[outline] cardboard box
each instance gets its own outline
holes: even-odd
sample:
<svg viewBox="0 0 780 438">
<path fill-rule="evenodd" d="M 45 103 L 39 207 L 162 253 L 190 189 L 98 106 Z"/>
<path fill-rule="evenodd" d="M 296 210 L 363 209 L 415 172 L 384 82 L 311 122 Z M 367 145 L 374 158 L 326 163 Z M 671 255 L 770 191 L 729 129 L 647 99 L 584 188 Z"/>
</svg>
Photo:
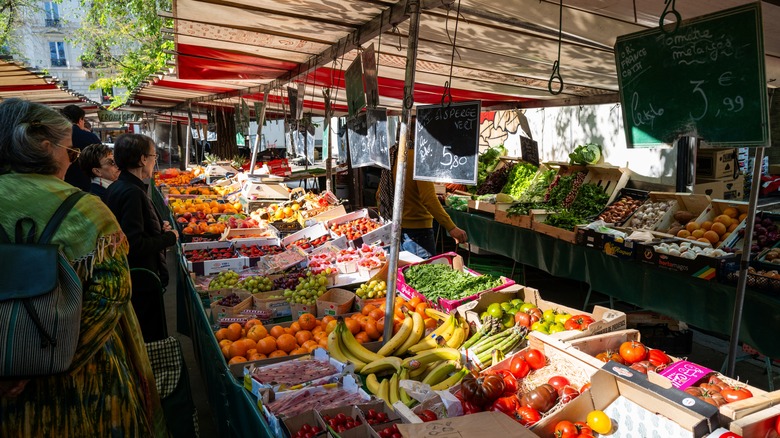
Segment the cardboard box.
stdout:
<svg viewBox="0 0 780 438">
<path fill-rule="evenodd" d="M 311 410 L 290 418 L 287 418 L 283 420 L 282 424 L 287 434 L 286 436 L 293 436 L 306 424 L 313 426 L 318 426 L 322 428 L 321 432 L 315 435 L 317 437 L 324 437 L 327 433 L 327 425 L 323 423 L 321 418 L 317 415 L 315 411 Z"/>
<path fill-rule="evenodd" d="M 772 434 L 775 429 L 777 418 L 780 414 L 780 406 L 773 406 L 740 418 L 730 423 L 729 430 L 744 437 L 755 437 L 776 436 Z"/>
<path fill-rule="evenodd" d="M 728 177 L 733 178 L 734 173 L 738 169 L 737 164 L 737 152 L 735 148 L 719 149 L 702 149 L 700 148 L 697 153 L 696 162 L 696 172 L 697 180 L 699 177 L 710 178 L 721 178 Z"/>
<path fill-rule="evenodd" d="M 209 291 L 209 297 L 211 302 L 210 307 L 213 319 L 217 320 L 224 317 L 237 317 L 243 310 L 251 308 L 253 304 L 252 296 L 250 293 L 240 289 L 221 289 L 219 290 Z M 219 300 L 233 293 L 235 293 L 241 300 L 238 304 L 232 307 L 229 307 L 218 304 Z"/>
<path fill-rule="evenodd" d="M 335 316 L 342 315 L 350 313 L 354 301 L 356 297 L 354 293 L 350 291 L 338 288 L 332 288 L 325 292 L 322 296 L 318 297 L 316 305 L 317 311 L 317 317 L 321 318 L 328 315 Z"/>
<path fill-rule="evenodd" d="M 375 233 L 380 230 L 384 224 L 379 220 L 371 218 L 367 209 L 361 209 L 329 220 L 324 224 L 334 239 L 338 238 L 342 238 L 346 239 L 346 236 L 340 236 L 332 231 L 333 226 L 347 223 L 358 219 L 365 218 L 380 226 L 376 229 L 371 231 L 360 237 L 361 239 L 361 245 L 364 241 L 367 243 L 373 243 L 378 240 L 381 240 L 384 235 L 387 243 L 389 243 L 389 228 L 384 228 L 386 230 Z"/>
<path fill-rule="evenodd" d="M 678 272 L 698 278 L 710 281 L 717 280 L 717 274 L 719 270 L 725 262 L 735 257 L 735 254 L 730 254 L 720 257 L 710 257 L 699 254 L 696 258 L 692 259 L 667 254 L 659 253 L 654 250 L 654 246 L 664 242 L 659 241 L 650 243 L 639 243 L 637 250 L 637 258 L 640 262 L 656 266 L 662 269 Z M 666 243 L 676 243 L 689 242 L 692 244 L 701 245 L 694 241 L 674 238 L 665 240 Z"/>
<path fill-rule="evenodd" d="M 327 210 L 317 213 L 317 210 L 310 211 L 306 210 L 299 210 L 299 222 L 303 228 L 322 222 L 326 222 L 331 219 L 345 215 L 346 211 L 343 205 L 338 205 Z"/>
<path fill-rule="evenodd" d="M 398 428 L 404 438 L 426 438 L 434 436 L 445 438 L 478 437 L 490 437 L 535 438 L 535 434 L 505 414 L 498 412 L 482 412 L 460 417 L 448 418 L 425 423 L 413 424 L 399 424 Z"/>
<path fill-rule="evenodd" d="M 234 258 L 214 260 L 210 260 L 199 262 L 190 262 L 185 257 L 185 263 L 189 271 L 193 272 L 197 275 L 209 275 L 229 270 L 238 271 L 245 269 L 249 267 L 249 258 L 237 255 Z M 222 242 L 214 241 L 212 242 L 202 242 L 186 243 L 182 244 L 182 253 L 192 250 L 198 250 L 218 248 L 232 248 L 232 242 Z"/>
<path fill-rule="evenodd" d="M 442 309 L 449 312 L 455 309 L 464 303 L 477 299 L 484 291 L 462 298 L 453 300 L 449 300 L 441 298 L 434 302 L 430 301 L 422 294 L 406 283 L 404 276 L 404 271 L 415 264 L 430 263 L 448 264 L 454 270 L 463 272 L 470 275 L 479 276 L 480 274 L 464 266 L 463 258 L 459 255 L 453 252 L 450 252 L 435 256 L 421 262 L 412 264 L 398 268 L 397 275 L 397 291 L 404 299 L 408 300 L 416 296 L 418 296 L 428 302 L 432 306 L 438 309 Z M 501 290 L 515 284 L 513 280 L 503 277 L 500 278 L 504 283 L 490 290 L 495 291 Z"/>
<path fill-rule="evenodd" d="M 652 231 L 667 232 L 675 222 L 673 214 L 680 210 L 689 211 L 696 216 L 701 214 L 710 204 L 710 197 L 700 194 L 678 193 L 656 192 L 650 192 L 647 200 L 645 204 L 649 202 L 674 201 L 673 207 L 666 209 L 664 214 L 651 226 L 648 229 Z M 632 221 L 637 211 L 623 224 L 627 227 L 638 228 Z"/>
<path fill-rule="evenodd" d="M 262 292 L 252 295 L 254 308 L 260 310 L 266 310 L 271 312 L 272 318 L 278 318 L 289 317 L 293 314 L 290 305 L 283 296 L 283 289 L 273 290 L 275 291 Z"/>
<path fill-rule="evenodd" d="M 254 246 L 262 247 L 265 246 L 276 246 L 283 250 L 280 245 L 280 239 L 277 237 L 270 237 L 268 238 L 258 238 L 238 239 L 234 239 L 234 248 L 238 249 L 244 247 L 244 246 L 248 248 Z M 265 256 L 261 256 L 259 257 L 248 257 L 249 261 L 249 266 L 252 267 L 257 266 Z"/>
<path fill-rule="evenodd" d="M 694 193 L 703 194 L 707 195 L 714 199 L 733 200 L 742 201 L 745 197 L 745 179 L 744 175 L 740 175 L 736 178 L 728 177 L 717 179 L 713 179 L 697 178 L 694 188 Z"/>
<path fill-rule="evenodd" d="M 279 232 L 273 227 L 269 225 L 265 227 L 251 228 L 226 228 L 219 240 L 224 241 L 240 241 L 253 240 L 278 238 Z"/>
<path fill-rule="evenodd" d="M 363 244 L 385 246 L 391 244 L 392 234 L 392 222 L 390 221 L 378 228 L 363 235 L 352 241 L 352 246 L 359 249 Z"/>
<path fill-rule="evenodd" d="M 478 329 L 482 326 L 479 316 L 491 304 L 497 302 L 504 302 L 514 298 L 518 298 L 525 302 L 533 303 L 543 311 L 550 309 L 557 310 L 575 315 L 581 314 L 593 317 L 595 321 L 585 331 L 569 330 L 549 335 L 556 339 L 563 340 L 569 340 L 625 329 L 626 325 L 626 317 L 625 313 L 600 306 L 594 306 L 593 314 L 543 300 L 541 296 L 537 290 L 526 286 L 514 285 L 503 290 L 483 293 L 478 300 L 470 302 L 458 307 L 457 311 L 474 329 Z"/>
<path fill-rule="evenodd" d="M 604 245 L 606 241 L 605 237 L 606 233 L 601 233 L 593 229 L 582 226 L 577 226 L 574 231 L 576 244 L 596 249 L 603 249 Z"/>
<path fill-rule="evenodd" d="M 666 389 L 650 382 L 640 373 L 615 362 L 609 362 L 591 377 L 591 389 L 568 403 L 533 429 L 538 436 L 552 436 L 556 422 L 561 420 L 578 421 L 585 421 L 587 414 L 593 410 L 602 410 L 612 419 L 614 432 L 608 436 L 615 438 L 661 436 L 665 438 L 682 437 L 703 437 L 718 428 L 717 408 L 703 401 L 675 389 Z"/>
<path fill-rule="evenodd" d="M 281 245 L 286 248 L 292 243 L 300 239 L 308 238 L 312 240 L 325 235 L 331 236 L 331 234 L 324 223 L 319 223 L 299 231 L 291 234 L 283 238 L 281 242 Z M 336 248 L 345 249 L 348 247 L 348 243 L 344 235 L 336 238 L 331 238 L 327 241 Z M 304 249 L 304 251 L 309 252 L 316 248 L 310 248 Z"/>
</svg>

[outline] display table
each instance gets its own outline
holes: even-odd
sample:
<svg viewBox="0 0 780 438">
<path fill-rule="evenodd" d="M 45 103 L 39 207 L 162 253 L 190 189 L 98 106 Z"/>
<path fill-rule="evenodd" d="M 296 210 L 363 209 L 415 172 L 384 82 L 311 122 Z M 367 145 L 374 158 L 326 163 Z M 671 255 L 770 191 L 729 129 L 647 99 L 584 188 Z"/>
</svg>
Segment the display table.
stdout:
<svg viewBox="0 0 780 438">
<path fill-rule="evenodd" d="M 702 329 L 729 335 L 736 292 L 736 287 L 708 281 L 661 269 L 632 260 L 624 260 L 609 256 L 599 250 L 571 244 L 530 230 L 499 223 L 484 216 L 446 209 L 457 226 L 465 230 L 469 237 L 469 242 L 494 253 L 508 257 L 520 263 L 540 269 L 554 276 L 586 282 L 592 289 L 637 306 L 664 314 Z M 780 344 L 775 337 L 780 327 L 780 297 L 750 289 L 746 291 L 740 339 L 770 358 L 780 358 Z"/>
</svg>

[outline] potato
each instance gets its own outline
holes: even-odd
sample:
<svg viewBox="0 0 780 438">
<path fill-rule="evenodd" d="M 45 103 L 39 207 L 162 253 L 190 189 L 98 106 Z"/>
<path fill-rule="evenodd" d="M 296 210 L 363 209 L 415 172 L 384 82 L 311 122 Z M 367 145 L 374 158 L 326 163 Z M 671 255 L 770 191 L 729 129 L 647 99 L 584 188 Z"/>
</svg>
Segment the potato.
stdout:
<svg viewBox="0 0 780 438">
<path fill-rule="evenodd" d="M 692 213 L 688 211 L 682 210 L 678 210 L 678 211 L 674 213 L 674 219 L 681 224 L 686 224 L 692 220 L 695 219 L 695 215 Z"/>
</svg>

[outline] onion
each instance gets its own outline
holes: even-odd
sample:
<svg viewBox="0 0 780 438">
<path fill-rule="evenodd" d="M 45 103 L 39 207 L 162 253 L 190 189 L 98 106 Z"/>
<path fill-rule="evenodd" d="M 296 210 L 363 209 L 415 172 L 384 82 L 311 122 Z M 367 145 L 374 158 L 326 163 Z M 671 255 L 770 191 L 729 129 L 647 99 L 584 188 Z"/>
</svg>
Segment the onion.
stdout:
<svg viewBox="0 0 780 438">
<path fill-rule="evenodd" d="M 767 218 L 766 218 L 762 220 L 762 225 L 763 223 L 764 227 L 769 227 L 767 226 L 773 225 L 773 221 L 771 219 Z"/>
<path fill-rule="evenodd" d="M 755 231 L 754 229 L 754 234 L 758 236 L 765 236 L 767 233 L 767 229 L 761 226 L 759 226 L 757 225 Z"/>
<path fill-rule="evenodd" d="M 773 224 L 766 227 L 769 232 L 777 231 L 777 225 L 773 223 Z"/>
</svg>

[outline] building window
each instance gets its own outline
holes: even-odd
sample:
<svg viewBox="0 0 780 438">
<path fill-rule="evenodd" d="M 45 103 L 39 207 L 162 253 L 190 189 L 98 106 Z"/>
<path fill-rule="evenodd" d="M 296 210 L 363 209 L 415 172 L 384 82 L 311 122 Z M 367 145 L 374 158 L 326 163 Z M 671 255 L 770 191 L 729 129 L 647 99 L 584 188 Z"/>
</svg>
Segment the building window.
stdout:
<svg viewBox="0 0 780 438">
<path fill-rule="evenodd" d="M 113 88 L 109 87 L 110 88 L 102 88 L 101 91 L 101 95 L 102 103 L 105 104 L 110 104 L 112 99 L 113 99 Z"/>
<path fill-rule="evenodd" d="M 64 42 L 49 42 L 50 53 L 51 67 L 67 67 L 67 60 L 65 54 L 65 49 Z"/>
<path fill-rule="evenodd" d="M 45 19 L 45 23 L 46 27 L 60 27 L 60 18 L 57 4 L 53 2 L 44 2 Z"/>
</svg>

